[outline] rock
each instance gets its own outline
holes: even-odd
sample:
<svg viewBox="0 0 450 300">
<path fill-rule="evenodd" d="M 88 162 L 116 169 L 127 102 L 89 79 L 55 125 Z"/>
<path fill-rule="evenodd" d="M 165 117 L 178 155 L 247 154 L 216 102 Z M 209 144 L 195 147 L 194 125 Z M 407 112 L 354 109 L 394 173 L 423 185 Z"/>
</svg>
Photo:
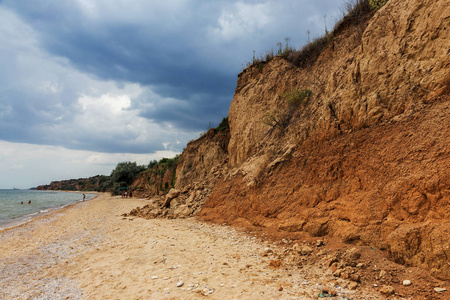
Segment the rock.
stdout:
<svg viewBox="0 0 450 300">
<path fill-rule="evenodd" d="M 385 270 L 381 270 L 378 276 L 378 279 L 385 279 L 387 275 L 387 272 Z"/>
<path fill-rule="evenodd" d="M 403 285 L 405 286 L 409 286 L 413 283 L 409 280 L 403 280 Z"/>
<path fill-rule="evenodd" d="M 342 268 L 342 265 L 337 262 L 335 262 L 331 264 L 330 269 L 333 271 L 331 272 L 335 272 L 337 270 Z"/>
<path fill-rule="evenodd" d="M 343 258 L 343 259 L 347 266 L 348 265 L 356 266 L 356 260 L 360 258 L 361 256 L 360 250 L 356 248 L 351 248 L 344 253 Z"/>
<path fill-rule="evenodd" d="M 355 282 L 361 282 L 361 276 L 357 273 L 353 273 L 355 274 L 350 274 L 350 279 Z"/>
<path fill-rule="evenodd" d="M 158 279 L 158 276 L 152 276 L 151 279 Z"/>
<path fill-rule="evenodd" d="M 266 248 L 262 254 L 263 257 L 265 257 L 273 254 L 273 250 L 269 248 Z"/>
<path fill-rule="evenodd" d="M 215 289 L 211 288 L 204 288 L 201 293 L 202 295 L 206 296 L 210 294 L 214 293 Z"/>
<path fill-rule="evenodd" d="M 167 208 L 170 207 L 171 200 L 179 196 L 180 195 L 180 191 L 176 189 L 171 189 L 168 193 L 165 198 L 165 201 L 163 206 Z"/>
<path fill-rule="evenodd" d="M 367 268 L 367 264 L 365 263 L 359 263 L 355 266 L 358 268 L 363 269 Z"/>
<path fill-rule="evenodd" d="M 301 246 L 297 243 L 293 245 L 292 249 L 293 251 L 298 253 L 303 256 L 311 254 L 313 251 L 313 249 L 307 245 L 301 245 Z"/>
<path fill-rule="evenodd" d="M 269 264 L 269 267 L 276 268 L 280 268 L 282 264 L 281 260 L 275 259 L 277 260 L 271 260 Z"/>
<path fill-rule="evenodd" d="M 438 287 L 434 288 L 434 291 L 438 293 L 441 293 L 446 291 L 446 288 L 441 288 Z"/>
<path fill-rule="evenodd" d="M 180 287 L 184 285 L 184 282 L 182 281 L 180 281 L 177 283 L 177 287 Z"/>
<path fill-rule="evenodd" d="M 381 293 L 385 295 L 389 295 L 394 293 L 395 291 L 393 287 L 392 286 L 388 286 L 384 285 L 380 290 Z"/>
<path fill-rule="evenodd" d="M 337 270 L 333 272 L 333 276 L 338 277 L 340 277 L 342 273 L 343 270 L 341 269 L 337 269 Z"/>
<path fill-rule="evenodd" d="M 318 240 L 316 243 L 316 247 L 319 247 L 324 246 L 324 241 L 322 240 Z"/>
<path fill-rule="evenodd" d="M 333 289 L 328 287 L 324 287 L 323 289 L 322 287 L 322 292 L 321 292 L 324 297 L 328 297 L 332 296 L 333 297 L 337 295 L 337 291 Z"/>
<path fill-rule="evenodd" d="M 349 285 L 349 288 L 352 290 L 354 290 L 358 287 L 358 283 L 354 281 L 351 281 Z"/>
<path fill-rule="evenodd" d="M 189 206 L 185 205 L 180 205 L 173 210 L 173 214 L 174 218 L 181 218 L 189 216 L 192 212 L 192 210 L 187 207 Z"/>
</svg>

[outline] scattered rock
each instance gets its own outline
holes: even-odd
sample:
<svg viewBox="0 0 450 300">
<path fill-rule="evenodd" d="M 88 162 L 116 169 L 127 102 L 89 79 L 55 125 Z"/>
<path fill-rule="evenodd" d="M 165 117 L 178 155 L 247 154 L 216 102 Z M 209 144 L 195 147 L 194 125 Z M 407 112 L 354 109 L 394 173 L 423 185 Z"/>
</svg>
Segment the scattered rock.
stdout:
<svg viewBox="0 0 450 300">
<path fill-rule="evenodd" d="M 273 254 L 273 250 L 269 248 L 266 248 L 262 254 L 263 257 L 265 257 Z"/>
<path fill-rule="evenodd" d="M 160 277 L 156 276 L 152 276 L 151 279 L 158 279 Z"/>
<path fill-rule="evenodd" d="M 387 272 L 385 270 L 381 270 L 377 278 L 380 279 L 385 279 L 387 275 Z"/>
<path fill-rule="evenodd" d="M 349 276 L 352 281 L 357 282 L 361 282 L 361 278 L 360 274 L 356 273 L 352 273 L 354 274 L 350 274 L 350 276 Z"/>
<path fill-rule="evenodd" d="M 351 248 L 344 253 L 343 257 L 343 261 L 344 261 L 346 265 L 355 266 L 357 265 L 356 260 L 360 258 L 361 257 L 361 253 L 359 249 L 355 248 Z"/>
<path fill-rule="evenodd" d="M 184 285 L 184 283 L 185 282 L 181 281 L 177 283 L 177 287 L 180 287 Z"/>
<path fill-rule="evenodd" d="M 333 288 L 324 287 L 323 289 L 322 287 L 321 295 L 322 293 L 323 297 L 333 297 L 337 295 L 337 294 L 336 290 L 332 289 Z"/>
<path fill-rule="evenodd" d="M 316 247 L 319 247 L 324 246 L 324 241 L 322 240 L 318 240 L 316 243 Z"/>
<path fill-rule="evenodd" d="M 170 207 L 170 204 L 171 200 L 179 196 L 180 195 L 180 191 L 176 189 L 171 189 L 168 193 L 165 198 L 165 201 L 163 206 L 166 208 Z"/>
<path fill-rule="evenodd" d="M 269 267 L 276 268 L 280 268 L 282 264 L 281 260 L 271 260 L 269 264 Z"/>
<path fill-rule="evenodd" d="M 358 283 L 354 281 L 351 281 L 349 285 L 349 288 L 352 290 L 354 290 L 358 287 Z"/>
<path fill-rule="evenodd" d="M 403 285 L 405 286 L 409 286 L 413 283 L 409 280 L 403 280 Z"/>
<path fill-rule="evenodd" d="M 342 269 L 338 269 L 333 272 L 333 276 L 338 277 L 340 277 L 342 273 L 343 270 Z"/>
<path fill-rule="evenodd" d="M 381 293 L 385 295 L 389 295 L 394 293 L 395 291 L 393 287 L 392 286 L 388 286 L 384 285 L 380 290 Z"/>
<path fill-rule="evenodd" d="M 441 288 L 438 287 L 434 288 L 435 292 L 440 293 L 447 291 L 446 290 L 446 288 Z"/>
<path fill-rule="evenodd" d="M 301 246 L 297 243 L 293 245 L 292 250 L 295 252 L 299 253 L 300 255 L 305 256 L 311 254 L 313 251 L 313 249 L 307 245 L 301 245 Z"/>
<path fill-rule="evenodd" d="M 210 294 L 214 293 L 215 289 L 211 288 L 204 288 L 201 292 L 202 295 L 206 296 Z"/>
<path fill-rule="evenodd" d="M 359 263 L 355 266 L 358 268 L 363 269 L 367 268 L 367 264 L 365 263 Z"/>
</svg>

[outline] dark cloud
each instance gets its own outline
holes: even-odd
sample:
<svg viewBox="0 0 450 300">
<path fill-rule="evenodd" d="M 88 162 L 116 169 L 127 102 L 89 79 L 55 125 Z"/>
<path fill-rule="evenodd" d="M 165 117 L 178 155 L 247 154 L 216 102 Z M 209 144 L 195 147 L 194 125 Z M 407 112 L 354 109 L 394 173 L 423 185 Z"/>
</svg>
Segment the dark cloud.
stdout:
<svg viewBox="0 0 450 300">
<path fill-rule="evenodd" d="M 253 50 L 262 54 L 287 37 L 291 37 L 291 45 L 299 47 L 306 42 L 306 29 L 310 30 L 313 36 L 323 33 L 325 14 L 331 28 L 338 4 L 331 0 L 313 1 L 119 1 L 102 0 L 92 1 L 0 0 L 0 12 L 4 18 L 0 32 L 0 63 L 6 67 L 0 77 L 5 86 L 0 88 L 0 139 L 11 141 L 64 146 L 68 148 L 107 152 L 149 153 L 169 147 L 180 151 L 186 142 L 212 123 L 218 124 L 223 117 L 227 115 L 239 72 L 251 58 Z M 85 96 L 89 99 L 85 108 L 79 100 Z"/>
</svg>

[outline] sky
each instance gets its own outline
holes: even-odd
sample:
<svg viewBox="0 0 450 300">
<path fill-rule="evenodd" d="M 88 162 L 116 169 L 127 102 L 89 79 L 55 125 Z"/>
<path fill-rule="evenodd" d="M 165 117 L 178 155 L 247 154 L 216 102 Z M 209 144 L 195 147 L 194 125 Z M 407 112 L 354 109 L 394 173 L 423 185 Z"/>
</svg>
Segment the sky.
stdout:
<svg viewBox="0 0 450 300">
<path fill-rule="evenodd" d="M 237 82 L 237 76 L 252 58 L 254 50 L 258 57 L 289 37 L 289 45 L 299 49 L 308 42 L 307 30 L 312 38 L 324 35 L 326 25 L 329 30 L 342 15 L 343 2 L 332 0 L 263 0 L 259 1 L 205 0 L 0 0 L 0 189 L 33 187 L 59 180 L 90 177 L 99 174 L 109 175 L 119 161 L 133 161 L 146 165 L 152 160 L 171 157 L 181 152 L 189 141 L 196 138 L 211 126 L 216 126 L 227 115 Z"/>
</svg>

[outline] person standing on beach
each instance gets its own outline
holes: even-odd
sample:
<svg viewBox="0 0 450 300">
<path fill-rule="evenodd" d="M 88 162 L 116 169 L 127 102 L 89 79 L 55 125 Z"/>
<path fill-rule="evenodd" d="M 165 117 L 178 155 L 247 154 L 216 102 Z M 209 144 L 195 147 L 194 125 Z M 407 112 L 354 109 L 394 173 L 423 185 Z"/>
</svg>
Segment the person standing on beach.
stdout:
<svg viewBox="0 0 450 300">
<path fill-rule="evenodd" d="M 84 202 L 86 197 L 85 194 L 83 194 L 83 200 Z"/>
</svg>

